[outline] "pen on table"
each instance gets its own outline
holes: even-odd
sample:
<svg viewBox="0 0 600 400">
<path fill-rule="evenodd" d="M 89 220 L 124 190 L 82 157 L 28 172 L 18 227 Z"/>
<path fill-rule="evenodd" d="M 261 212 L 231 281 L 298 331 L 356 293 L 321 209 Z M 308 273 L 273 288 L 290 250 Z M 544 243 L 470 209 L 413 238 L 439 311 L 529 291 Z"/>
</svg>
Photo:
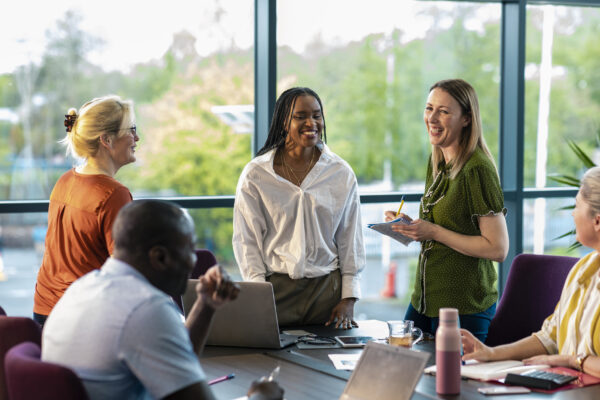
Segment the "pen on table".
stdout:
<svg viewBox="0 0 600 400">
<path fill-rule="evenodd" d="M 400 213 L 404 203 L 404 194 L 401 199 L 400 205 L 398 210 L 396 214 L 396 218 Z"/>
<path fill-rule="evenodd" d="M 208 382 L 208 385 L 211 385 L 228 380 L 235 378 L 235 374 L 233 373 L 231 373 L 231 374 L 219 377 L 212 380 Z"/>
<path fill-rule="evenodd" d="M 280 368 L 279 364 L 270 374 L 266 380 L 270 382 L 271 381 L 275 380 L 278 377 L 280 369 Z"/>
</svg>

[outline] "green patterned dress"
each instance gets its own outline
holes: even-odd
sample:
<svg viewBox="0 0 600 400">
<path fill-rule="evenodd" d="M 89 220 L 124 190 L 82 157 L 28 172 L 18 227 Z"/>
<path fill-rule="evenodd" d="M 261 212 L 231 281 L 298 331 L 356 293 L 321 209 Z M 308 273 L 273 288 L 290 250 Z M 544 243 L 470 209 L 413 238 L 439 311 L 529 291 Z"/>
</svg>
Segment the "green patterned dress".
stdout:
<svg viewBox="0 0 600 400">
<path fill-rule="evenodd" d="M 497 301 L 498 295 L 496 287 L 497 274 L 491 260 L 472 257 L 460 253 L 441 243 L 431 240 L 421 242 L 421 250 L 411 303 L 418 312 L 429 317 L 437 317 L 439 308 L 446 307 L 458 308 L 460 314 L 470 314 L 482 312 L 490 307 Z M 453 180 L 449 178 L 450 166 L 441 161 L 438 176 L 432 177 L 431 161 L 429 161 L 424 195 L 421 200 L 419 217 L 455 232 L 466 235 L 481 235 L 477 216 L 507 214 L 503 204 L 503 195 L 496 170 L 492 162 L 481 149 L 477 149 Z"/>
</svg>

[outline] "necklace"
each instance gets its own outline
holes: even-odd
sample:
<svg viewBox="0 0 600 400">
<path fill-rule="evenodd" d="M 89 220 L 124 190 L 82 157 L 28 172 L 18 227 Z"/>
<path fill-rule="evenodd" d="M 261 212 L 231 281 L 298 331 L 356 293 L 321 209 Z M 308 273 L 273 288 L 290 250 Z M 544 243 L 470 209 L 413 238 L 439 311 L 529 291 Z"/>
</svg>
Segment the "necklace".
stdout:
<svg viewBox="0 0 600 400">
<path fill-rule="evenodd" d="M 311 167 L 316 151 L 314 147 L 313 148 L 313 152 L 311 156 L 311 160 L 310 160 L 306 169 L 295 169 L 285 162 L 285 154 L 283 153 L 282 152 L 283 162 L 286 166 L 288 168 L 293 171 L 305 173 L 309 172 L 308 171 Z"/>
<path fill-rule="evenodd" d="M 313 152 L 311 156 L 311 158 L 306 169 L 296 169 L 292 168 L 289 164 L 286 163 L 287 168 L 288 168 L 293 171 L 305 173 L 307 173 L 311 166 L 313 161 L 316 151 L 313 147 Z M 284 164 L 285 162 L 285 154 L 284 157 Z"/>
<path fill-rule="evenodd" d="M 283 164 L 288 176 L 288 180 L 294 183 L 298 186 L 300 186 L 303 180 L 308 172 L 312 166 L 314 161 L 314 157 L 317 151 L 313 148 L 313 153 L 310 162 L 305 170 L 295 170 L 297 172 L 301 172 L 302 179 L 299 179 L 295 172 L 294 169 L 289 166 L 285 160 L 285 156 L 282 151 L 282 158 Z M 291 178 L 293 174 L 294 179 Z"/>
</svg>

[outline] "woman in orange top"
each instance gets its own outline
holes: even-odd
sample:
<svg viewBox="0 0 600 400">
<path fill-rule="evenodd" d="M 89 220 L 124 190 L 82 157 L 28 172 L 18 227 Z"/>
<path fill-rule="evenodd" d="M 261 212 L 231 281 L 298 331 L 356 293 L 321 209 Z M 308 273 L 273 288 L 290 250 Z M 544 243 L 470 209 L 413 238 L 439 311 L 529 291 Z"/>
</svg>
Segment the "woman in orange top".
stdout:
<svg viewBox="0 0 600 400">
<path fill-rule="evenodd" d="M 70 284 L 88 272 L 101 267 L 113 251 L 112 224 L 119 210 L 133 199 L 127 188 L 115 180 L 114 176 L 121 167 L 135 161 L 135 147 L 139 138 L 136 131 L 133 103 L 112 95 L 94 99 L 84 104 L 79 111 L 70 108 L 65 120 L 67 135 L 62 142 L 67 145 L 67 152 L 85 160 L 83 164 L 63 174 L 56 184 L 51 194 L 48 215 L 48 228 L 46 236 L 44 257 L 38 274 L 34 298 L 34 320 L 43 325 L 49 313 Z"/>
</svg>

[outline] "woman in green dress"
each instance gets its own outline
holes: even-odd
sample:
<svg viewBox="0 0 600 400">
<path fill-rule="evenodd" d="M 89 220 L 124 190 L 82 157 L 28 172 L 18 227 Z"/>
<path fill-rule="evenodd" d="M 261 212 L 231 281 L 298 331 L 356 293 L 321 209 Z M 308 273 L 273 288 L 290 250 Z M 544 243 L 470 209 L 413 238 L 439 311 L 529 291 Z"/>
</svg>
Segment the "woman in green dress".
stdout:
<svg viewBox="0 0 600 400">
<path fill-rule="evenodd" d="M 460 79 L 438 81 L 431 87 L 424 112 L 424 120 L 432 147 L 432 153 L 428 162 L 425 191 L 420 204 L 419 219 L 412 220 L 409 225 L 395 224 L 392 229 L 422 243 L 412 298 L 404 319 L 413 320 L 422 330 L 434 334 L 437 328 L 439 308 L 452 307 L 459 310 L 461 327 L 468 330 L 481 340 L 485 341 L 490 323 L 495 311 L 498 294 L 496 287 L 497 276 L 492 261 L 502 262 L 506 257 L 509 244 L 505 218 L 506 210 L 503 204 L 503 196 L 495 164 L 483 138 L 481 120 L 476 92 L 471 85 Z M 391 220 L 397 216 L 394 211 L 386 211 L 386 220 Z"/>
</svg>

